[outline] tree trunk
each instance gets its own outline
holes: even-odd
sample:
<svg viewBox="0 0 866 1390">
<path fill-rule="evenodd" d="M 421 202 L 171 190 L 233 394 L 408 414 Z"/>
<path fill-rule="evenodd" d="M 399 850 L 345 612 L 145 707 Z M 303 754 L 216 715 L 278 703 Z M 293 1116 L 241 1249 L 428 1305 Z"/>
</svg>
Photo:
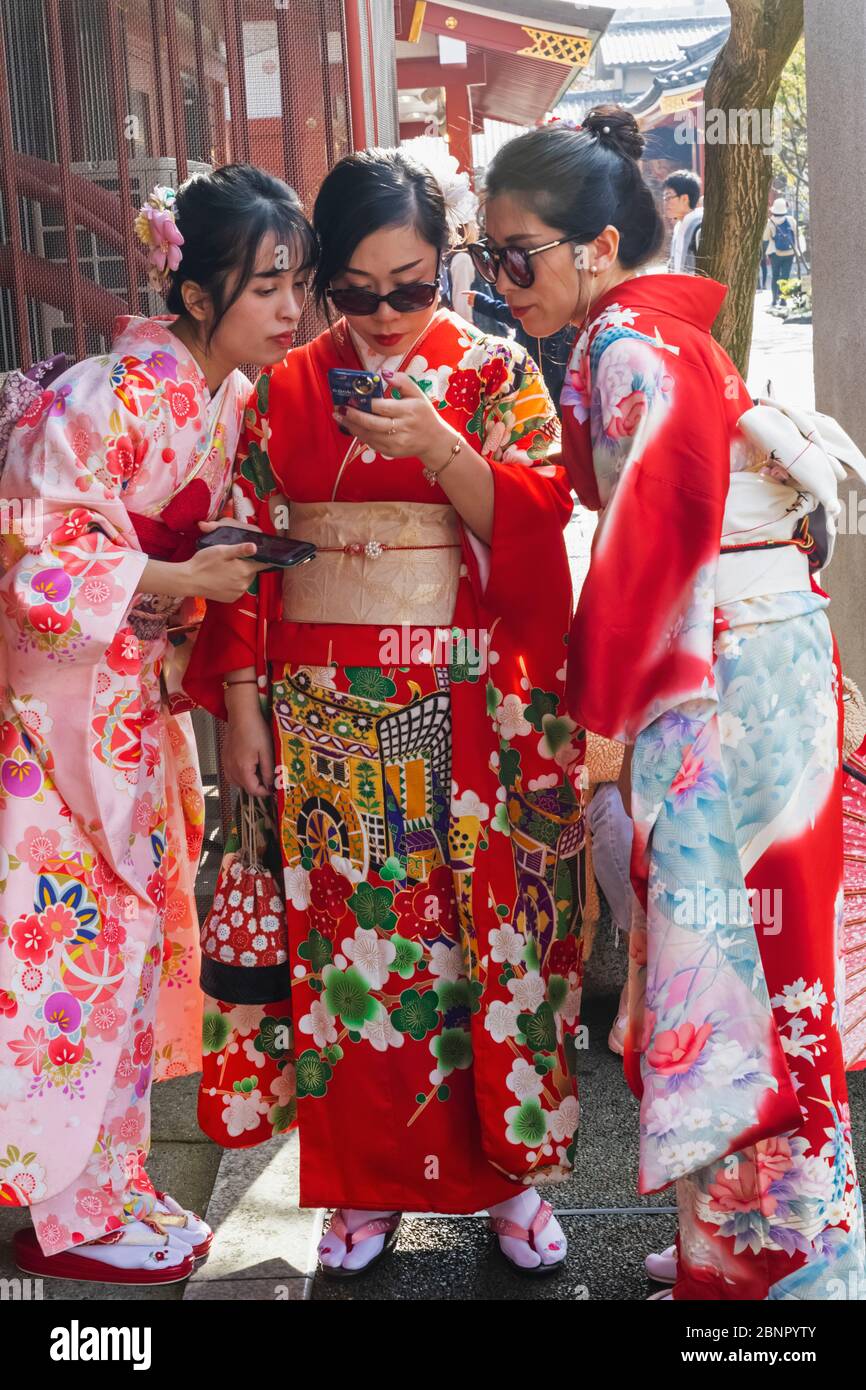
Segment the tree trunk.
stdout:
<svg viewBox="0 0 866 1390">
<path fill-rule="evenodd" d="M 729 39 L 717 58 L 706 85 L 705 102 L 707 116 L 712 111 L 724 112 L 728 137 L 725 143 L 708 142 L 705 149 L 705 209 L 698 269 L 729 286 L 729 293 L 712 331 L 742 373 L 746 374 L 752 334 L 755 286 L 772 173 L 772 153 L 758 142 L 736 142 L 737 116 L 730 113 L 772 111 L 783 70 L 803 30 L 803 0 L 728 0 L 732 21 Z"/>
</svg>

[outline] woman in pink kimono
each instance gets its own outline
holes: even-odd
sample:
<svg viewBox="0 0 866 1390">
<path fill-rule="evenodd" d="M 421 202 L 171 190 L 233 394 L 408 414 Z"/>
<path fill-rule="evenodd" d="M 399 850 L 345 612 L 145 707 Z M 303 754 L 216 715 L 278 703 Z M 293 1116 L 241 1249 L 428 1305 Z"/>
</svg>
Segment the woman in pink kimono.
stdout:
<svg viewBox="0 0 866 1390">
<path fill-rule="evenodd" d="M 739 374 L 710 333 L 726 291 L 709 279 L 636 273 L 659 252 L 659 217 L 637 162 L 644 145 L 632 115 L 616 107 L 589 113 L 581 130 L 534 130 L 501 149 L 487 170 L 487 246 L 478 253 L 531 333 L 548 334 L 570 319 L 580 330 L 563 394 L 564 460 L 582 502 L 601 514 L 570 638 L 567 686 L 570 716 L 593 732 L 630 745 L 621 786 L 634 823 L 631 875 L 638 909 L 632 932 L 626 1074 L 641 1102 L 639 1191 L 651 1193 L 677 1183 L 678 1245 L 649 1261 L 648 1272 L 673 1284 L 673 1300 L 863 1300 L 866 1274 L 861 1196 L 853 1156 L 841 1034 L 842 825 L 838 659 L 826 614 L 828 600 L 809 572 L 831 558 L 839 469 L 817 429 L 769 403 L 753 404 Z"/>
<path fill-rule="evenodd" d="M 151 195 L 136 224 L 171 316 L 122 319 L 110 351 L 66 369 L 47 389 L 35 389 L 10 434 L 0 504 L 14 527 L 4 526 L 0 588 L 0 893 L 0 1201 L 32 1208 L 33 1224 L 15 1235 L 18 1266 L 33 1274 L 121 1283 L 163 1283 L 186 1277 L 211 1243 L 209 1228 L 165 1194 L 156 1193 L 145 1172 L 152 1079 L 186 1074 L 199 1066 L 200 1007 L 194 881 L 203 831 L 203 801 L 191 724 L 177 692 L 202 599 L 232 601 L 245 591 L 256 570 L 253 543 L 195 551 L 196 540 L 223 508 L 249 387 L 240 362 L 268 365 L 285 356 L 302 310 L 314 243 L 293 191 L 250 166 L 230 166 Z"/>
</svg>

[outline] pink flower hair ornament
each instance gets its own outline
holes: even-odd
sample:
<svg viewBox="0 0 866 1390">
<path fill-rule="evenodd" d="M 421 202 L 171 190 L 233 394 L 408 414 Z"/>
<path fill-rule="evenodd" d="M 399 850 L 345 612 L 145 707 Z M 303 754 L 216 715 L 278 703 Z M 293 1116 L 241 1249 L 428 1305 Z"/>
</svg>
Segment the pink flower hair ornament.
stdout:
<svg viewBox="0 0 866 1390">
<path fill-rule="evenodd" d="M 163 186 L 156 186 L 139 211 L 134 226 L 137 237 L 148 250 L 148 278 L 151 285 L 162 293 L 167 289 L 170 273 L 177 271 L 181 262 L 184 238 L 176 224 L 174 207 L 176 195 L 173 189 Z"/>
</svg>

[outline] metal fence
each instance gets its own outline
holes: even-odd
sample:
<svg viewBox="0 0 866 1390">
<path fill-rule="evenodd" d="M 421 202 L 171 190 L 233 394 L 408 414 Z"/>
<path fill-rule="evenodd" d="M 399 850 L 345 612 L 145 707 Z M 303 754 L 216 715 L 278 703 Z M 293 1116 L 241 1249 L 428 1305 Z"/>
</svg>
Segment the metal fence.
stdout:
<svg viewBox="0 0 866 1390">
<path fill-rule="evenodd" d="M 132 230 L 133 213 L 156 183 L 177 186 L 190 172 L 246 159 L 287 179 L 309 206 L 327 169 L 351 147 L 343 0 L 0 0 L 0 372 L 64 350 L 77 357 L 106 349 L 114 317 L 123 312 L 157 313 L 162 306 L 147 286 L 143 257 Z M 393 45 L 378 43 L 386 59 L 372 64 L 380 73 L 382 124 L 394 131 L 383 110 L 392 100 Z M 379 24 L 385 23 L 385 0 L 371 0 Z"/>
</svg>

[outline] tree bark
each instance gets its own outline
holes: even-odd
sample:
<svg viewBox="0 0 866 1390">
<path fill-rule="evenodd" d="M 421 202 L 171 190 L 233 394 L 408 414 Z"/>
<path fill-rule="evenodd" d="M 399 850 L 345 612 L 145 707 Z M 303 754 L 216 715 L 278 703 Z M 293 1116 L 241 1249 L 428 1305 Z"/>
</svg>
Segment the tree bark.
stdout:
<svg viewBox="0 0 866 1390">
<path fill-rule="evenodd" d="M 772 175 L 772 153 L 757 142 L 741 143 L 729 137 L 737 131 L 736 118 L 729 119 L 729 112 L 772 112 L 782 73 L 803 29 L 803 0 L 727 0 L 731 15 L 731 32 L 711 71 L 705 91 L 705 110 L 726 113 L 728 139 L 723 143 L 707 143 L 705 151 L 705 211 L 697 269 L 729 286 L 729 293 L 712 331 L 742 373 L 746 374 L 752 334 L 755 289 L 762 236 L 767 217 L 768 196 Z"/>
</svg>

